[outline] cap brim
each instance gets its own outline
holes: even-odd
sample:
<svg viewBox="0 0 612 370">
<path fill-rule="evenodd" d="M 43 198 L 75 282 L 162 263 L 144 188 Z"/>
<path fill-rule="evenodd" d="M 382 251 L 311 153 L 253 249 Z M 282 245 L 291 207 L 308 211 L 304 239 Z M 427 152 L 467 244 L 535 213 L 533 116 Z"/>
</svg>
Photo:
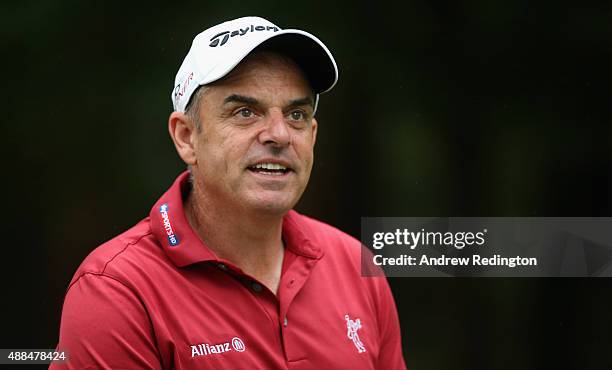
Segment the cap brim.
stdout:
<svg viewBox="0 0 612 370">
<path fill-rule="evenodd" d="M 338 70 L 334 58 L 324 44 L 314 36 L 304 31 L 292 29 L 288 29 L 279 31 L 243 50 L 239 55 L 235 55 L 234 63 L 229 64 L 225 62 L 219 64 L 211 70 L 199 84 L 207 84 L 218 80 L 224 77 L 234 69 L 243 59 L 256 50 L 269 50 L 278 52 L 288 56 L 293 59 L 304 72 L 314 92 L 318 94 L 328 91 L 336 84 L 338 77 Z"/>
<path fill-rule="evenodd" d="M 336 84 L 338 77 L 338 71 L 334 58 L 324 44 L 320 42 L 317 38 L 303 31 L 297 30 L 290 29 L 280 31 L 261 43 L 251 51 L 262 50 L 276 51 L 293 59 L 303 71 L 310 84 L 314 92 L 318 94 L 328 91 Z"/>
</svg>

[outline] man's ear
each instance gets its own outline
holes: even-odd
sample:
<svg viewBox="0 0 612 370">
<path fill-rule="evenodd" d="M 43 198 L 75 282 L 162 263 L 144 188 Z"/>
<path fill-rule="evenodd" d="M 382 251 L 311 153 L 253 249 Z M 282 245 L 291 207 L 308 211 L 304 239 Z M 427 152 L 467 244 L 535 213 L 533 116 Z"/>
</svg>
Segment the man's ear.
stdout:
<svg viewBox="0 0 612 370">
<path fill-rule="evenodd" d="M 318 124 L 317 120 L 313 117 L 311 123 L 312 133 L 313 137 L 312 146 L 314 147 L 316 140 Z"/>
<path fill-rule="evenodd" d="M 178 154 L 187 165 L 195 165 L 197 161 L 195 153 L 195 147 L 196 131 L 197 129 L 192 119 L 184 113 L 175 111 L 169 116 L 168 127 L 169 133 L 173 141 Z"/>
</svg>

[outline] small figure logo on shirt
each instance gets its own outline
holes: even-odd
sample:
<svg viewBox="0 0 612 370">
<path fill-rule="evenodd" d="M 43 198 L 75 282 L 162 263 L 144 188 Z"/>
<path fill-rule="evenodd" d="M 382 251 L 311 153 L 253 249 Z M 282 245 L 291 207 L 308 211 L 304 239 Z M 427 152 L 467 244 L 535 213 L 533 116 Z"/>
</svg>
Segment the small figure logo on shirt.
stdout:
<svg viewBox="0 0 612 370">
<path fill-rule="evenodd" d="M 344 317 L 346 321 L 347 325 L 347 337 L 352 340 L 359 353 L 363 353 L 366 352 L 365 346 L 361 341 L 357 332 L 362 327 L 360 319 L 353 320 L 352 321 L 347 313 Z"/>
</svg>

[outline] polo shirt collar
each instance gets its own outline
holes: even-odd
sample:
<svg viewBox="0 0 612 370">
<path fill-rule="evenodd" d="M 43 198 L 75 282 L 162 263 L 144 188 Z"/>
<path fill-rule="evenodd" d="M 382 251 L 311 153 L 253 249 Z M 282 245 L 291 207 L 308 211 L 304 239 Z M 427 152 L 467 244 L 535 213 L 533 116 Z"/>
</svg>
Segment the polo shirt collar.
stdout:
<svg viewBox="0 0 612 370">
<path fill-rule="evenodd" d="M 290 250 L 294 253 L 301 256 L 312 259 L 319 259 L 323 256 L 323 252 L 322 248 L 312 241 L 307 235 L 311 234 L 315 232 L 304 221 L 304 217 L 295 211 L 291 210 L 284 216 L 283 220 L 282 233 L 285 244 L 285 248 Z"/>
<path fill-rule="evenodd" d="M 192 189 L 189 179 L 189 172 L 186 171 L 179 175 L 173 184 L 160 198 L 152 208 L 150 213 L 151 229 L 159 244 L 170 259 L 176 266 L 183 267 L 193 264 L 206 261 L 223 262 L 205 244 L 191 227 L 185 215 L 183 203 L 184 199 Z M 309 227 L 298 213 L 292 210 L 283 217 L 283 237 L 286 248 L 298 255 L 312 259 L 320 259 L 323 255 L 322 249 L 311 241 L 307 234 Z"/>
</svg>

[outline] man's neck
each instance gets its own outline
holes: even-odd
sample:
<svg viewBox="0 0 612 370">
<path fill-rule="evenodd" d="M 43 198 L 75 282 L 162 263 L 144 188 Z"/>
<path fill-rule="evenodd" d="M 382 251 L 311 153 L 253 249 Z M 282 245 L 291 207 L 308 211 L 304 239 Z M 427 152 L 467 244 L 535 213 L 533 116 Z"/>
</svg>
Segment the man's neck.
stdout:
<svg viewBox="0 0 612 370">
<path fill-rule="evenodd" d="M 217 204 L 193 188 L 185 202 L 185 212 L 191 226 L 208 247 L 220 258 L 227 260 L 233 263 L 247 274 L 252 276 L 265 285 L 276 295 L 279 283 L 284 252 L 282 237 L 282 215 L 267 215 Z"/>
</svg>

